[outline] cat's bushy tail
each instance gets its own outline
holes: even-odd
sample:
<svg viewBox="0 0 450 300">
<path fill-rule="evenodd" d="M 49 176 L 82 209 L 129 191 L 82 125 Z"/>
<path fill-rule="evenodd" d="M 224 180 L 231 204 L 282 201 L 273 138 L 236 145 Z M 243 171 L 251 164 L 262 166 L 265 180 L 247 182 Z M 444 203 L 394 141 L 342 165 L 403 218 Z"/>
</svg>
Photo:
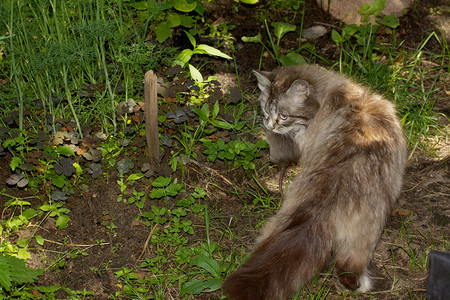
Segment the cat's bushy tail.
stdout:
<svg viewBox="0 0 450 300">
<path fill-rule="evenodd" d="M 232 273 L 223 284 L 223 288 L 226 294 L 234 300 L 278 300 L 285 299 L 293 292 L 309 281 L 324 265 L 328 260 L 331 253 L 331 239 L 320 223 L 312 217 L 307 217 L 303 215 L 290 220 L 286 224 L 277 226 L 269 236 L 261 241 L 249 259 L 237 270 Z"/>
</svg>

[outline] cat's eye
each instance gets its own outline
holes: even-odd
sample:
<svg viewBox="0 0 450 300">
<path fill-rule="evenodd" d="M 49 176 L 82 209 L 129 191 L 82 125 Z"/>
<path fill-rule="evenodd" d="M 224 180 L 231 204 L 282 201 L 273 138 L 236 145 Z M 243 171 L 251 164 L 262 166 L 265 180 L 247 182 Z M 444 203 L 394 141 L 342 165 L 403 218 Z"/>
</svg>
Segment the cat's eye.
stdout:
<svg viewBox="0 0 450 300">
<path fill-rule="evenodd" d="M 279 113 L 279 117 L 283 120 L 286 120 L 288 116 L 287 114 Z"/>
</svg>

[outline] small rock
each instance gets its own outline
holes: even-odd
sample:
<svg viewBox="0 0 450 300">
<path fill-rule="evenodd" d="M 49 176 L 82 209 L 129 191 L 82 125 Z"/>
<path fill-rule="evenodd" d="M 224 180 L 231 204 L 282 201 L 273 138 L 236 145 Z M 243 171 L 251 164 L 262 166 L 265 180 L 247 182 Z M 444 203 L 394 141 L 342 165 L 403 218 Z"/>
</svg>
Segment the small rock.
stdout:
<svg viewBox="0 0 450 300">
<path fill-rule="evenodd" d="M 311 27 L 304 29 L 301 36 L 307 39 L 316 39 L 326 34 L 327 33 L 327 29 L 323 26 L 322 25 L 319 25 Z"/>
<path fill-rule="evenodd" d="M 134 227 L 143 225 L 142 221 L 138 220 L 134 220 L 134 218 L 131 222 L 131 226 Z"/>
<path fill-rule="evenodd" d="M 105 133 L 101 132 L 97 132 L 94 136 L 99 139 L 103 141 L 105 141 L 107 139 L 107 135 Z"/>
<path fill-rule="evenodd" d="M 355 0 L 351 1 L 345 0 L 316 0 L 318 4 L 323 10 L 327 12 L 334 17 L 341 20 L 347 24 L 361 24 L 361 14 L 357 10 L 361 9 L 362 5 L 366 3 L 370 3 L 372 0 Z M 383 15 L 392 15 L 398 17 L 402 16 L 413 3 L 413 0 L 391 0 L 386 2 L 386 6 L 381 13 Z M 373 24 L 374 22 L 373 16 L 369 19 Z"/>
<path fill-rule="evenodd" d="M 432 21 L 432 22 L 436 24 L 437 27 L 441 29 L 440 31 L 444 36 L 447 40 L 450 40 L 450 12 L 449 5 L 446 5 L 448 6 L 437 7 L 433 9 L 433 13 L 430 16 L 426 17 Z M 447 90 L 446 93 L 448 94 Z"/>
</svg>

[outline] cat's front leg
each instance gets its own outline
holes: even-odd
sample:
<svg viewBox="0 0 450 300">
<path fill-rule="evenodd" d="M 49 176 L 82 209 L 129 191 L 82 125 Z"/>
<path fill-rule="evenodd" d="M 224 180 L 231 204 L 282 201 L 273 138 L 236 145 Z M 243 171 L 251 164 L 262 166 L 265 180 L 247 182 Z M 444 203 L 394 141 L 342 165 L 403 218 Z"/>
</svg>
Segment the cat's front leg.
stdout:
<svg viewBox="0 0 450 300">
<path fill-rule="evenodd" d="M 284 175 L 287 167 L 292 164 L 296 164 L 300 157 L 300 152 L 298 146 L 294 142 L 289 136 L 282 135 L 268 130 L 266 134 L 266 139 L 269 145 L 270 149 L 270 159 L 273 163 L 278 165 L 280 169 L 279 184 L 280 195 L 283 197 L 283 188 L 282 184 Z"/>
</svg>

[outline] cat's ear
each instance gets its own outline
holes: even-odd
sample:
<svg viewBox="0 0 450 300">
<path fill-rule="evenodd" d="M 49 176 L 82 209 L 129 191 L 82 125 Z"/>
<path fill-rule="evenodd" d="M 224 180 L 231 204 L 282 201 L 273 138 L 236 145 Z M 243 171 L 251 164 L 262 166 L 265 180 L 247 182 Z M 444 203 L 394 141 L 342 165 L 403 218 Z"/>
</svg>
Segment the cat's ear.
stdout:
<svg viewBox="0 0 450 300">
<path fill-rule="evenodd" d="M 296 97 L 303 96 L 302 98 L 304 97 L 308 97 L 310 93 L 310 87 L 308 83 L 308 82 L 305 81 L 300 79 L 296 79 L 291 85 L 287 91 L 286 94 L 296 96 Z"/>
<path fill-rule="evenodd" d="M 266 71 L 259 71 L 253 70 L 253 73 L 256 77 L 258 81 L 258 86 L 261 91 L 262 92 L 268 95 L 269 94 L 271 82 L 270 83 L 269 77 L 271 73 Z"/>
</svg>

